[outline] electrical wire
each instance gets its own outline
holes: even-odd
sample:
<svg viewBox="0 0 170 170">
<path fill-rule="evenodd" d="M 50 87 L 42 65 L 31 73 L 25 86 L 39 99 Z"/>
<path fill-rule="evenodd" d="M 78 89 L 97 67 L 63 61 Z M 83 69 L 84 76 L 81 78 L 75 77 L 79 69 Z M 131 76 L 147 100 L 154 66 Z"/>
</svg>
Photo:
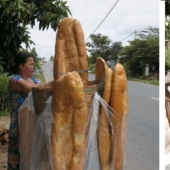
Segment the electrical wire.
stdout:
<svg viewBox="0 0 170 170">
<path fill-rule="evenodd" d="M 83 14 L 86 14 L 86 10 L 89 8 L 87 8 L 89 3 L 89 0 L 86 0 L 86 4 L 84 10 L 83 9 Z M 86 17 L 85 19 L 83 18 L 87 16 L 88 15 L 83 15 L 82 21 L 83 20 L 87 21 L 86 20 Z M 84 23 L 86 23 L 85 21 Z"/>
<path fill-rule="evenodd" d="M 55 48 L 56 47 L 48 46 L 40 45 L 36 44 L 35 46 L 38 46 L 51 48 Z"/>
<path fill-rule="evenodd" d="M 133 33 L 132 33 L 128 36 L 124 38 L 120 41 L 118 42 L 120 42 L 126 39 L 135 33 L 134 31 Z"/>
<path fill-rule="evenodd" d="M 106 7 L 109 3 L 110 0 L 107 0 L 107 2 L 104 2 L 103 6 L 104 7 L 100 9 L 102 10 L 100 10 L 98 15 L 97 15 L 100 19 L 100 17 L 103 13 L 103 12 L 106 8 Z M 96 22 L 92 23 L 95 25 Z M 96 19 L 96 21 L 97 21 L 97 20 Z"/>
<path fill-rule="evenodd" d="M 103 13 L 103 12 L 106 8 L 107 4 L 108 5 L 110 4 L 108 3 L 110 0 L 105 1 L 107 0 L 102 1 L 100 4 L 99 2 L 100 6 L 98 5 L 97 7 L 98 11 L 96 11 L 93 9 L 92 8 L 93 11 L 91 11 L 95 13 L 93 13 L 93 17 L 94 19 L 90 22 L 93 23 L 93 25 L 96 25 L 96 22 L 99 22 L 97 18 L 101 18 L 100 17 Z M 86 17 L 84 21 L 85 25 L 84 23 L 85 26 L 88 20 L 89 22 L 88 18 L 88 15 L 83 15 Z"/>
<path fill-rule="evenodd" d="M 97 27 L 93 32 L 92 34 L 94 34 L 96 31 L 98 29 L 108 16 L 117 4 L 119 1 L 119 0 L 116 1 L 116 2 L 106 15 L 105 17 L 100 23 Z M 88 38 L 87 37 L 86 41 L 89 39 L 89 35 Z"/>
<path fill-rule="evenodd" d="M 118 42 L 122 42 L 124 40 L 128 38 L 135 33 L 138 33 L 142 31 L 134 31 L 136 32 L 132 32 L 131 34 L 119 41 L 115 41 Z M 51 46 L 46 46 L 37 44 L 34 46 L 38 46 L 52 48 L 56 48 Z"/>
<path fill-rule="evenodd" d="M 134 31 L 133 33 L 132 33 L 126 37 L 119 41 L 115 41 L 117 42 L 121 42 L 129 37 L 135 33 Z M 34 46 L 38 46 L 51 48 L 56 48 L 51 46 L 46 46 L 37 44 Z M 137 33 L 137 32 L 136 31 L 136 33 Z"/>
<path fill-rule="evenodd" d="M 96 31 L 104 21 L 108 16 L 113 9 L 117 4 L 119 1 L 120 0 L 117 0 L 117 1 L 110 10 L 105 17 L 97 27 L 93 32 L 92 34 L 96 32 Z"/>
</svg>

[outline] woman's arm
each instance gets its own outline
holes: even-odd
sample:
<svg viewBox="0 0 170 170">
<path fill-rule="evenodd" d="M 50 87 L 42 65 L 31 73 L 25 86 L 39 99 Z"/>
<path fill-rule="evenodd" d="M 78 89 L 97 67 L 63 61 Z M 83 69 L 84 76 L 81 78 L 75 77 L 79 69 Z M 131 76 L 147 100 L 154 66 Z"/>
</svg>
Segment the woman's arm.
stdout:
<svg viewBox="0 0 170 170">
<path fill-rule="evenodd" d="M 28 92 L 32 91 L 32 87 L 35 87 L 39 85 L 37 84 L 32 84 L 25 82 L 21 79 L 19 80 L 11 85 L 10 86 L 12 90 L 17 92 L 20 93 L 30 93 Z"/>
<path fill-rule="evenodd" d="M 32 87 L 35 87 L 41 84 L 32 84 L 25 82 L 21 79 L 19 80 L 11 85 L 10 86 L 12 90 L 17 92 L 20 93 L 30 93 L 28 92 L 32 91 Z M 53 80 L 45 83 L 43 84 L 47 85 L 52 86 L 54 81 Z"/>
<path fill-rule="evenodd" d="M 50 85 L 52 86 L 54 82 L 54 80 L 44 83 L 43 84 L 51 86 Z"/>
</svg>

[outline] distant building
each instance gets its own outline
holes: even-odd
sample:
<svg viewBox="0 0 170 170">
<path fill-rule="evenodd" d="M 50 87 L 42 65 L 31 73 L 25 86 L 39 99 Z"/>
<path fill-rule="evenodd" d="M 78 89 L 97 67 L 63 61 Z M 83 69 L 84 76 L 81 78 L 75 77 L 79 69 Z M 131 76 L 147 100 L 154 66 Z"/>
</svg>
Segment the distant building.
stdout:
<svg viewBox="0 0 170 170">
<path fill-rule="evenodd" d="M 42 59 L 42 62 L 47 63 L 47 60 L 44 56 Z"/>
<path fill-rule="evenodd" d="M 114 69 L 115 65 L 116 65 L 116 61 L 114 60 L 108 60 L 107 63 L 108 67 L 111 67 L 109 68 Z"/>
</svg>

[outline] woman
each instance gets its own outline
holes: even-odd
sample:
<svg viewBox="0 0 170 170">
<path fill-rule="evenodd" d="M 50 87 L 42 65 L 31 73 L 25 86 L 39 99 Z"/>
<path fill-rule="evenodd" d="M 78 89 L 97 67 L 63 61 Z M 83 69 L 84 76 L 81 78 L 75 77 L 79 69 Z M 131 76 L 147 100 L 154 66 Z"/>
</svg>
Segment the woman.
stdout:
<svg viewBox="0 0 170 170">
<path fill-rule="evenodd" d="M 9 136 L 8 157 L 8 170 L 19 170 L 19 162 L 20 158 L 19 147 L 19 138 L 18 117 L 18 110 L 25 100 L 28 94 L 32 89 L 32 87 L 38 86 L 36 85 L 40 83 L 34 76 L 32 76 L 34 72 L 34 61 L 32 56 L 28 53 L 24 52 L 21 52 L 16 55 L 14 64 L 11 71 L 12 75 L 9 80 L 9 85 L 8 87 L 9 91 L 9 95 L 10 115 L 10 125 Z"/>
</svg>

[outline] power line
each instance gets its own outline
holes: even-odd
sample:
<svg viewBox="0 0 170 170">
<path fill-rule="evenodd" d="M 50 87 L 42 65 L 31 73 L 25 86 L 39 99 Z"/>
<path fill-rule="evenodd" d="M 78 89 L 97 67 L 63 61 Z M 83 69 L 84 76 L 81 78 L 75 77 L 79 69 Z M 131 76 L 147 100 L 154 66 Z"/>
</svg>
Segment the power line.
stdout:
<svg viewBox="0 0 170 170">
<path fill-rule="evenodd" d="M 39 46 L 51 48 L 55 48 L 56 47 L 48 46 L 40 45 L 37 44 L 33 46 Z"/>
<path fill-rule="evenodd" d="M 110 10 L 105 17 L 97 27 L 93 32 L 92 34 L 97 30 L 104 21 L 108 16 L 113 9 L 115 7 L 119 0 L 118 0 Z"/>
<path fill-rule="evenodd" d="M 110 6 L 108 2 L 111 0 L 106 0 L 108 1 L 105 0 L 101 2 L 100 5 L 101 6 L 98 6 L 100 10 L 99 10 L 93 14 L 93 18 L 94 17 L 92 24 L 93 22 L 93 25 L 98 25 L 95 23 L 98 23 L 98 21 L 101 17 L 99 17 L 103 15 L 103 11 L 104 11 L 107 5 L 109 5 L 110 8 L 111 4 Z M 89 20 L 88 19 L 87 15 L 84 16 L 86 16 L 86 20 L 85 21 Z M 98 17 L 99 19 L 97 19 Z M 85 23 L 84 25 L 86 25 Z M 94 12 L 94 9 L 93 10 Z"/>
<path fill-rule="evenodd" d="M 139 33 L 142 31 L 136 31 L 136 30 L 133 32 L 128 36 L 124 38 L 120 41 L 118 42 L 120 42 L 126 39 L 132 35 L 135 34 L 135 40 L 138 32 Z"/>
<path fill-rule="evenodd" d="M 134 31 L 133 33 L 132 33 L 128 36 L 124 38 L 120 41 L 118 42 L 120 42 L 126 39 L 135 33 Z"/>
<path fill-rule="evenodd" d="M 131 34 L 119 41 L 115 41 L 117 42 L 121 42 L 126 39 L 132 35 L 137 33 L 137 31 L 133 32 Z M 48 46 L 40 45 L 36 44 L 35 46 L 47 47 L 50 48 L 55 48 L 55 45 L 54 47 L 52 46 Z"/>
<path fill-rule="evenodd" d="M 86 14 L 86 10 L 89 3 L 89 0 L 87 0 L 86 3 L 86 5 L 84 9 L 83 13 Z M 83 15 L 82 21 L 83 19 L 84 21 L 84 17 L 88 16 L 87 15 Z M 86 23 L 86 18 L 85 18 L 85 22 L 83 23 Z"/>
</svg>

